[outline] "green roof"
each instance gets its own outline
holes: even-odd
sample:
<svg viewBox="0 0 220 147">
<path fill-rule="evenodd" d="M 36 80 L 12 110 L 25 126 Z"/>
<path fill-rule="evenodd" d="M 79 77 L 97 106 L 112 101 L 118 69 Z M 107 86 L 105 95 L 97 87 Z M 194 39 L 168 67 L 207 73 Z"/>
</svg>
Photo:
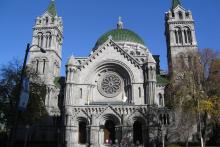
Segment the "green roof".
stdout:
<svg viewBox="0 0 220 147">
<path fill-rule="evenodd" d="M 175 9 L 178 5 L 182 5 L 181 4 L 180 0 L 173 0 L 172 5 L 172 9 Z"/>
<path fill-rule="evenodd" d="M 106 33 L 99 38 L 95 45 L 95 47 L 97 47 L 101 45 L 108 40 L 109 36 L 111 36 L 113 41 L 120 42 L 127 42 L 138 43 L 144 45 L 144 41 L 134 32 L 130 30 L 126 29 L 116 29 L 112 30 Z"/>
<path fill-rule="evenodd" d="M 49 12 L 54 18 L 57 14 L 56 9 L 55 2 L 56 1 L 52 0 L 51 1 L 48 7 L 47 12 Z"/>
</svg>

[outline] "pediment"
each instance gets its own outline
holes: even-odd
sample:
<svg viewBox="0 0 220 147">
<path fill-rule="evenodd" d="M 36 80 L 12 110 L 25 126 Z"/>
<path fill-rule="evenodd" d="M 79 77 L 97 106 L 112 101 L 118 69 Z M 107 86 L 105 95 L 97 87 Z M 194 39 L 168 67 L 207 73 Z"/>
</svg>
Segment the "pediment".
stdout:
<svg viewBox="0 0 220 147">
<path fill-rule="evenodd" d="M 100 55 L 102 54 L 104 50 L 108 49 L 112 49 L 116 50 L 118 54 L 120 54 L 121 57 L 128 61 L 136 67 L 139 68 L 141 68 L 141 64 L 134 58 L 118 45 L 113 40 L 109 39 L 104 43 L 104 44 L 98 47 L 95 51 L 91 53 L 89 57 L 81 64 L 81 69 L 86 67 L 91 62 L 92 62 L 98 58 L 98 56 L 102 56 Z"/>
<path fill-rule="evenodd" d="M 98 118 L 107 114 L 112 114 L 116 116 L 120 117 L 120 115 L 117 111 L 116 112 L 112 106 L 108 105 L 102 112 L 101 111 L 97 117 Z"/>
<path fill-rule="evenodd" d="M 178 5 L 174 10 L 174 12 L 180 11 L 185 12 L 186 11 L 185 8 L 184 8 L 180 5 Z"/>
</svg>

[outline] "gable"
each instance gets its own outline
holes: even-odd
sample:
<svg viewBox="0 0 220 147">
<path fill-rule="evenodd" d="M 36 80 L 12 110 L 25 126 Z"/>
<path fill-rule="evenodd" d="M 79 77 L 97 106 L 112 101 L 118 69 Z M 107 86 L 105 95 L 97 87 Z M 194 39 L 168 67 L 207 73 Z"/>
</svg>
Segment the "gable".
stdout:
<svg viewBox="0 0 220 147">
<path fill-rule="evenodd" d="M 97 56 L 103 56 L 104 49 L 105 50 L 109 50 L 113 49 L 117 51 L 118 55 L 122 56 L 120 57 L 128 61 L 132 64 L 139 69 L 141 68 L 141 66 L 139 62 L 130 55 L 118 45 L 113 41 L 114 40 L 109 39 L 107 41 L 92 53 L 81 65 L 81 68 L 80 68 L 82 71 L 84 67 L 85 69 L 88 64 L 89 66 L 89 62 L 91 62 L 97 58 L 99 57 Z M 110 54 L 110 51 L 109 52 Z"/>
</svg>

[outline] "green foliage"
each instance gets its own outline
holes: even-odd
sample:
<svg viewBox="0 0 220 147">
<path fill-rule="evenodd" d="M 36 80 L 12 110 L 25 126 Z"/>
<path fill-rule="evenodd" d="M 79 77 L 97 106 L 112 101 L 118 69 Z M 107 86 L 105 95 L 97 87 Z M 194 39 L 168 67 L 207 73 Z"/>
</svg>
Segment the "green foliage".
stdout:
<svg viewBox="0 0 220 147">
<path fill-rule="evenodd" d="M 8 130 L 13 125 L 17 107 L 18 99 L 19 101 L 20 88 L 21 66 L 20 62 L 16 60 L 14 60 L 5 65 L 3 65 L 0 69 L 0 124 L 4 124 Z M 39 120 L 46 115 L 47 115 L 46 111 L 44 107 L 44 100 L 46 93 L 46 87 L 34 70 L 30 69 L 26 71 L 26 75 L 30 80 L 30 93 L 28 105 L 26 111 L 21 113 L 20 117 L 19 118 L 20 122 L 18 123 L 23 124 L 31 124 Z"/>
</svg>

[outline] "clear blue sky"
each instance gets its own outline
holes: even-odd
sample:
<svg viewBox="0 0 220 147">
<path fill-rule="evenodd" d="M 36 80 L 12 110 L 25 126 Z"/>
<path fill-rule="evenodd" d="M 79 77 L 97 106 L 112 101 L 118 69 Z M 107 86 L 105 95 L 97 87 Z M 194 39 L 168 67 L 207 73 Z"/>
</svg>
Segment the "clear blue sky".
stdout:
<svg viewBox="0 0 220 147">
<path fill-rule="evenodd" d="M 167 70 L 166 50 L 166 46 L 164 32 L 164 14 L 171 6 L 171 0 L 56 0 L 58 15 L 63 18 L 64 26 L 63 60 L 62 65 L 62 74 L 64 74 L 64 66 L 69 56 L 72 54 L 76 56 L 88 56 L 96 41 L 102 34 L 111 29 L 115 28 L 118 16 L 122 16 L 125 28 L 131 29 L 140 35 L 144 40 L 147 46 L 153 54 L 157 54 L 161 55 L 161 65 L 163 69 Z M 32 38 L 32 29 L 36 17 L 43 14 L 48 6 L 50 0 L 0 0 L 0 26 L 1 30 L 0 41 L 0 49 L 1 53 L 0 60 L 0 65 L 6 63 L 14 58 L 23 59 L 26 45 L 27 42 L 31 42 Z M 191 10 L 195 20 L 197 40 L 200 48 L 212 48 L 220 51 L 220 0 L 182 0 L 183 7 Z"/>
</svg>

